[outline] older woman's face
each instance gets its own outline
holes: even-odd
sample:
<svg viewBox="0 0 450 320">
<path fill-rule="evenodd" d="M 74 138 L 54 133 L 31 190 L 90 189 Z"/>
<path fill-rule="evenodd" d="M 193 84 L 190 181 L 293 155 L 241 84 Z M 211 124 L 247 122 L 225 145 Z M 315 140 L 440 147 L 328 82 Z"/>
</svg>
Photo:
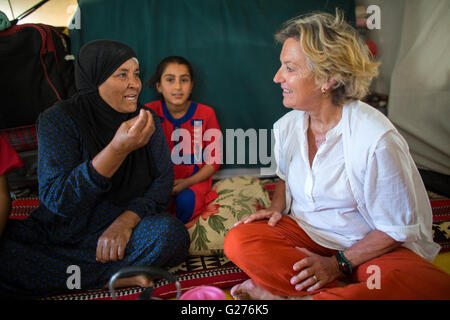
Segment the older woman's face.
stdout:
<svg viewBox="0 0 450 320">
<path fill-rule="evenodd" d="M 311 110 L 317 105 L 318 100 L 321 96 L 321 92 L 319 86 L 315 83 L 312 72 L 308 67 L 306 57 L 302 49 L 298 40 L 293 38 L 289 38 L 284 42 L 280 56 L 281 66 L 275 75 L 273 81 L 280 84 L 281 86 L 283 97 L 283 104 L 285 107 L 297 109 L 306 111 Z"/>
<path fill-rule="evenodd" d="M 135 60 L 131 58 L 124 63 L 118 68 L 115 71 L 109 78 L 98 87 L 99 93 L 102 99 L 118 112 L 125 113 L 130 113 L 135 111 L 137 107 L 138 96 L 139 96 L 142 86 L 140 78 L 140 74 L 139 67 Z"/>
</svg>

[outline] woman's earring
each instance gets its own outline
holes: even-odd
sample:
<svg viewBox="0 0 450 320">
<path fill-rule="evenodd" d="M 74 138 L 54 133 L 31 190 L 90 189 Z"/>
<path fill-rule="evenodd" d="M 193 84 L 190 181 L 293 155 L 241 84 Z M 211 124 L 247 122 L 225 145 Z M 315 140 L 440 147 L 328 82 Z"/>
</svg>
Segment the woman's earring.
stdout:
<svg viewBox="0 0 450 320">
<path fill-rule="evenodd" d="M 327 91 L 325 88 L 321 88 L 321 91 L 323 95 L 325 95 Z"/>
</svg>

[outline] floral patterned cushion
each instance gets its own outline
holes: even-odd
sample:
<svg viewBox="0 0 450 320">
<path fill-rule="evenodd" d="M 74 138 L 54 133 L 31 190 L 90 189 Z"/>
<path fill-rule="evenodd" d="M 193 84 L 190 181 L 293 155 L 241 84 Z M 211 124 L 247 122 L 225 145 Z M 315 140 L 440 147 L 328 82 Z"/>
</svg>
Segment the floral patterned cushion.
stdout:
<svg viewBox="0 0 450 320">
<path fill-rule="evenodd" d="M 253 177 L 239 176 L 240 177 L 227 178 L 219 181 L 214 184 L 212 189 L 218 193 L 218 198 L 209 204 L 204 212 L 188 223 L 186 224 L 191 238 L 190 255 L 223 255 L 223 242 L 226 234 L 233 226 L 236 222 L 260 209 L 270 205 L 270 201 L 268 193 L 259 179 Z"/>
</svg>

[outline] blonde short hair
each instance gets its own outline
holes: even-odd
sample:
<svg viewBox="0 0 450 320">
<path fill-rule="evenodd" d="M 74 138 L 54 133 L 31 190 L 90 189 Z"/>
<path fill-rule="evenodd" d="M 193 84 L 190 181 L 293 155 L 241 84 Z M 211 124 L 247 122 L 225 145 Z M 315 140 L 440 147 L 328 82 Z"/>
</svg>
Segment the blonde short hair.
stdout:
<svg viewBox="0 0 450 320">
<path fill-rule="evenodd" d="M 332 89 L 334 105 L 341 105 L 354 100 L 360 100 L 367 95 L 372 79 L 378 75 L 379 62 L 375 62 L 367 46 L 354 28 L 345 21 L 342 11 L 336 8 L 336 16 L 326 13 L 318 13 L 297 17 L 286 22 L 282 29 L 275 34 L 275 39 L 281 43 L 290 38 L 298 39 L 303 50 L 310 68 L 318 85 L 328 80 L 331 75 L 337 82 Z"/>
</svg>

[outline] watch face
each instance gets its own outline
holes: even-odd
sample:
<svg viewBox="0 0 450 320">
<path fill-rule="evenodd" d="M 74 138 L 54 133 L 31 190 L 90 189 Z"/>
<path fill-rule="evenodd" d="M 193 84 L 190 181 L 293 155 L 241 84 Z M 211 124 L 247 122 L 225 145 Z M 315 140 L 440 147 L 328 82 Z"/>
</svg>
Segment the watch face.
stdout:
<svg viewBox="0 0 450 320">
<path fill-rule="evenodd" d="M 344 257 L 343 257 L 338 253 L 336 256 L 338 264 L 339 270 L 346 275 L 350 275 L 352 272 L 352 266 L 350 265 L 349 264 L 347 260 L 346 262 Z"/>
<path fill-rule="evenodd" d="M 344 262 L 339 262 L 339 268 L 341 272 L 347 275 L 348 273 L 349 275 L 349 270 L 348 265 Z"/>
<path fill-rule="evenodd" d="M 348 267 L 346 263 L 345 262 L 341 262 L 340 265 L 341 270 L 345 273 L 348 272 Z"/>
</svg>

